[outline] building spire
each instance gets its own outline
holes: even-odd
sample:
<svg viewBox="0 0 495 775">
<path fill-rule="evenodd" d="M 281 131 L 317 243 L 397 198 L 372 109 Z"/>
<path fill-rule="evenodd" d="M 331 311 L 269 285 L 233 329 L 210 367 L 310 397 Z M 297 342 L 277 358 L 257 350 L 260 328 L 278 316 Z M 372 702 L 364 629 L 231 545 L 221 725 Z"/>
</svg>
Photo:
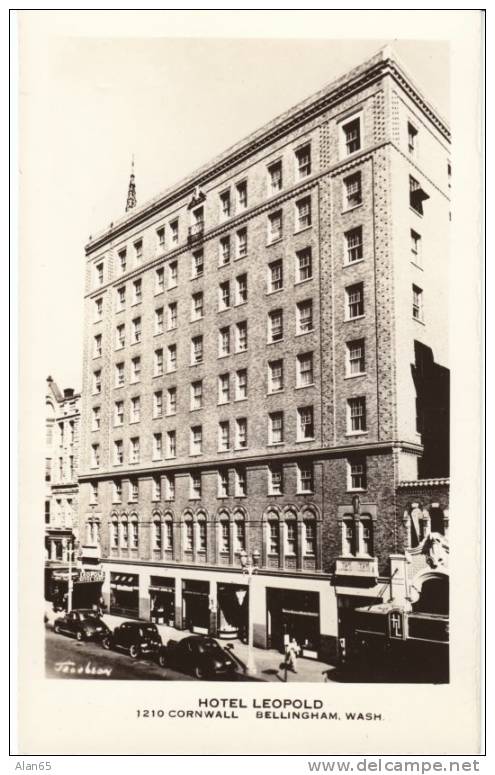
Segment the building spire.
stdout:
<svg viewBox="0 0 495 775">
<path fill-rule="evenodd" d="M 134 169 L 134 155 L 133 153 L 132 158 L 131 173 L 130 178 L 127 197 L 126 208 L 126 212 L 135 207 L 137 203 L 136 194 L 135 178 Z"/>
</svg>

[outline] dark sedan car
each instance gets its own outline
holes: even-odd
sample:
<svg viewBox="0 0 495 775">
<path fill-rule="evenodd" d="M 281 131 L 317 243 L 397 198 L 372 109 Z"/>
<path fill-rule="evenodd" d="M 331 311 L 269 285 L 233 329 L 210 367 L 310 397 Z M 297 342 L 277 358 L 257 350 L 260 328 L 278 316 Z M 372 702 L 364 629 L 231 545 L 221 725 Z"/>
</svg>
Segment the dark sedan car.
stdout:
<svg viewBox="0 0 495 775">
<path fill-rule="evenodd" d="M 141 656 L 154 656 L 163 645 L 162 640 L 155 624 L 137 621 L 126 621 L 114 629 L 113 633 L 108 633 L 103 640 L 103 647 L 107 649 L 114 648 L 128 652 L 131 658 L 135 659 Z"/>
<path fill-rule="evenodd" d="M 78 641 L 87 640 L 100 640 L 110 633 L 110 630 L 100 617 L 97 612 L 90 609 L 73 610 L 55 619 L 53 625 L 54 632 L 75 636 Z"/>
<path fill-rule="evenodd" d="M 236 664 L 229 653 L 222 648 L 214 639 L 206 636 L 189 636 L 177 642 L 172 640 L 168 642 L 167 646 L 159 650 L 158 657 L 159 664 L 163 667 L 168 667 L 193 674 L 198 679 L 214 679 L 222 677 L 232 677 L 236 671 Z"/>
</svg>

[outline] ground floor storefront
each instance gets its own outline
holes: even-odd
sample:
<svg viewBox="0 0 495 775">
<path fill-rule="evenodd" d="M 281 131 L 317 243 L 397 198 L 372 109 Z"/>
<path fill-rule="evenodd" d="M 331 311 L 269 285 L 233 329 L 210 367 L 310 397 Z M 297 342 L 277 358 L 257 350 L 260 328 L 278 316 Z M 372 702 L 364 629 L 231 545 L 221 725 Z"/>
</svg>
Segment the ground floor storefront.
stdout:
<svg viewBox="0 0 495 775">
<path fill-rule="evenodd" d="M 140 618 L 199 634 L 209 634 L 220 639 L 247 640 L 251 618 L 254 646 L 283 650 L 288 640 L 295 637 L 301 648 L 301 656 L 331 662 L 336 660 L 338 633 L 336 594 L 329 577 L 318 578 L 258 573 L 249 579 L 239 571 L 146 565 L 102 561 L 103 577 L 102 594 L 109 613 L 127 618 Z"/>
</svg>

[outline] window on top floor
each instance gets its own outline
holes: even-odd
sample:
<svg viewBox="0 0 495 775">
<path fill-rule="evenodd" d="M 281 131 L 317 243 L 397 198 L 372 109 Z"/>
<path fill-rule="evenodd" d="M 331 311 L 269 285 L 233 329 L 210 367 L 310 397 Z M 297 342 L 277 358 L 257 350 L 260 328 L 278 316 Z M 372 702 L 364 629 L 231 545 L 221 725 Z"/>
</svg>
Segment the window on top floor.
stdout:
<svg viewBox="0 0 495 775">
<path fill-rule="evenodd" d="M 274 194 L 281 190 L 283 185 L 282 170 L 282 161 L 276 161 L 268 166 L 269 193 Z"/>
<path fill-rule="evenodd" d="M 411 174 L 409 177 L 409 203 L 411 208 L 419 215 L 423 215 L 423 203 L 430 198 L 421 185 Z"/>
<path fill-rule="evenodd" d="M 104 264 L 105 263 L 101 262 L 95 265 L 95 275 L 96 285 L 102 285 L 104 282 Z"/>
<path fill-rule="evenodd" d="M 311 174 L 311 147 L 309 143 L 302 146 L 295 151 L 296 163 L 296 175 L 298 179 L 303 179 Z"/>
<path fill-rule="evenodd" d="M 247 208 L 248 204 L 248 196 L 247 181 L 241 181 L 236 184 L 236 197 L 237 211 L 239 212 Z"/>
<path fill-rule="evenodd" d="M 361 121 L 359 115 L 347 121 L 342 123 L 342 130 L 344 143 L 345 155 L 349 155 L 361 149 Z"/>
<path fill-rule="evenodd" d="M 161 226 L 156 230 L 157 246 L 159 252 L 163 252 L 165 249 L 165 227 Z"/>
<path fill-rule="evenodd" d="M 222 219 L 230 218 L 231 212 L 231 198 L 230 189 L 220 193 L 219 197 L 220 201 L 220 215 Z"/>
<path fill-rule="evenodd" d="M 179 223 L 178 219 L 174 219 L 176 220 L 171 221 L 169 225 L 170 237 L 170 242 L 172 246 L 176 246 L 179 241 Z"/>
<path fill-rule="evenodd" d="M 135 258 L 135 262 L 137 266 L 138 265 L 142 262 L 143 256 L 143 244 L 142 240 L 139 240 L 134 243 Z"/>
<path fill-rule="evenodd" d="M 417 147 L 418 131 L 412 122 L 408 121 L 407 126 L 408 146 L 408 150 L 411 156 L 415 156 L 417 152 Z"/>
<path fill-rule="evenodd" d="M 122 249 L 118 251 L 118 255 L 119 269 L 121 273 L 125 273 L 127 266 L 127 250 L 126 248 L 122 248 Z"/>
</svg>

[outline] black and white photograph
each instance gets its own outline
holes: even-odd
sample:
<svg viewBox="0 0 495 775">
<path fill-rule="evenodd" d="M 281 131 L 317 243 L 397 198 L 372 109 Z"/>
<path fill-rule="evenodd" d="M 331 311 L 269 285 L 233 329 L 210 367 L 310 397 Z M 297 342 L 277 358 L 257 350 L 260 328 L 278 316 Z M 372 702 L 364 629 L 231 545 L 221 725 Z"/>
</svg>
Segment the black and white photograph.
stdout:
<svg viewBox="0 0 495 775">
<path fill-rule="evenodd" d="M 334 719 L 328 702 L 353 697 L 334 720 L 380 721 L 366 698 L 414 692 L 415 702 L 440 701 L 459 679 L 451 650 L 455 589 L 450 583 L 450 537 L 465 515 L 452 504 L 451 462 L 455 435 L 450 396 L 457 376 L 451 358 L 462 345 L 453 333 L 451 284 L 458 285 L 451 232 L 456 220 L 456 125 L 451 121 L 452 49 L 447 37 L 425 39 L 373 33 L 366 37 L 306 38 L 139 34 L 148 13 L 135 11 L 136 32 L 121 36 L 91 12 L 94 34 L 61 33 L 40 44 L 35 28 L 43 12 L 21 13 L 20 136 L 34 158 L 25 183 L 28 228 L 21 235 L 25 280 L 22 306 L 38 292 L 39 335 L 30 310 L 23 307 L 32 335 L 24 357 L 37 360 L 34 381 L 23 384 L 36 408 L 38 436 L 30 451 L 41 462 L 23 476 L 43 497 L 29 502 L 29 522 L 38 539 L 29 563 L 37 564 L 35 615 L 44 626 L 35 658 L 40 686 L 60 697 L 119 692 L 174 692 L 175 719 L 208 718 L 246 708 L 266 707 L 280 719 Z M 237 697 L 227 707 L 216 700 L 193 702 L 192 697 Z M 472 511 L 474 553 L 480 515 Z M 473 273 L 481 259 L 473 250 Z"/>
</svg>

